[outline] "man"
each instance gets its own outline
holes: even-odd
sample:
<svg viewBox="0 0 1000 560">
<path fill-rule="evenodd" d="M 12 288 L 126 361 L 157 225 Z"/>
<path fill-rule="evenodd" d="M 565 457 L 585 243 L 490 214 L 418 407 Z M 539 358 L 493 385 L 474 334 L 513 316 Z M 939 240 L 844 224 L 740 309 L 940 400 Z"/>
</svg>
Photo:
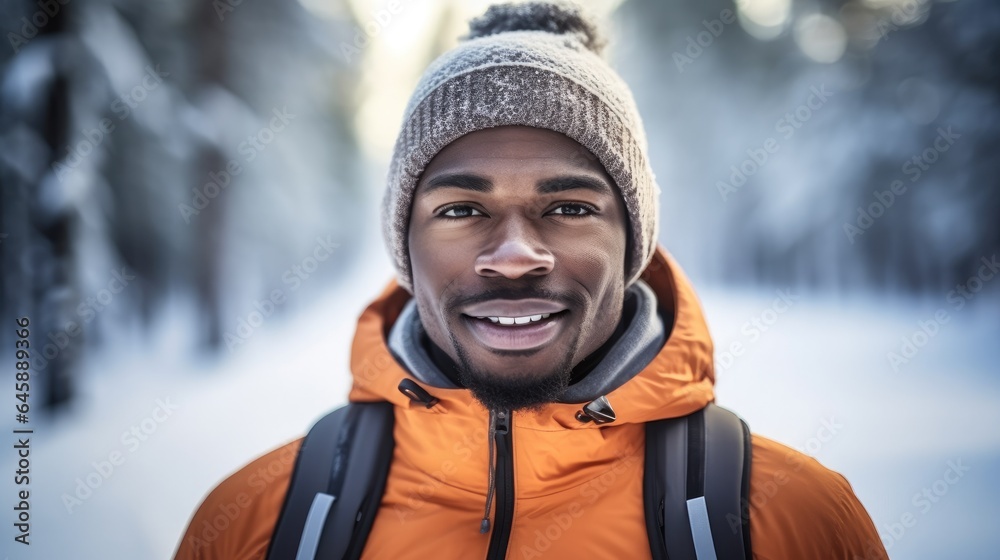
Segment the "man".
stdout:
<svg viewBox="0 0 1000 560">
<path fill-rule="evenodd" d="M 362 558 L 652 558 L 643 503 L 645 423 L 694 413 L 714 400 L 712 345 L 696 296 L 680 268 L 657 243 L 659 191 L 648 161 L 643 128 L 629 90 L 600 56 L 601 40 L 575 7 L 537 3 L 494 7 L 471 24 L 471 37 L 430 65 L 408 105 L 391 164 L 382 215 L 385 236 L 399 275 L 360 316 L 352 348 L 352 402 L 388 401 L 394 407 L 394 448 L 387 481 Z M 754 558 L 887 558 L 874 526 L 844 478 L 796 451 L 754 434 L 749 494 L 749 524 Z M 265 455 L 227 479 L 206 498 L 182 539 L 177 559 L 264 558 L 286 495 L 300 440 Z M 607 399 L 600 419 L 584 406 Z"/>
</svg>

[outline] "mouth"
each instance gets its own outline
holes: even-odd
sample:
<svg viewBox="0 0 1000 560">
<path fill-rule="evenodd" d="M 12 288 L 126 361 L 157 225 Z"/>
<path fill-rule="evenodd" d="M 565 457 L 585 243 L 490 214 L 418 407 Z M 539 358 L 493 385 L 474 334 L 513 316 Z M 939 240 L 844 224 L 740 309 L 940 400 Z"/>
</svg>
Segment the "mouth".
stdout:
<svg viewBox="0 0 1000 560">
<path fill-rule="evenodd" d="M 494 316 L 473 316 L 462 314 L 463 318 L 478 341 L 485 346 L 499 350 L 528 350 L 538 348 L 552 341 L 561 331 L 569 311 L 564 310 L 558 312 L 514 317 Z"/>
</svg>

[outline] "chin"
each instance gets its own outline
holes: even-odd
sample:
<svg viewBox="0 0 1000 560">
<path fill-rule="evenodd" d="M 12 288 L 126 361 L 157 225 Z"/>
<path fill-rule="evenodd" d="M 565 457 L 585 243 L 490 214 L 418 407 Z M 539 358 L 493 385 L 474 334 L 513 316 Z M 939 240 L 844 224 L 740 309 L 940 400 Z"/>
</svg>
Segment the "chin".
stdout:
<svg viewBox="0 0 1000 560">
<path fill-rule="evenodd" d="M 459 361 L 461 381 L 484 407 L 493 410 L 533 410 L 547 403 L 556 402 L 568 386 L 572 367 L 572 353 L 562 352 L 552 355 L 554 348 L 541 348 L 523 351 L 503 351 L 487 350 L 494 358 L 489 360 L 477 360 L 468 354 L 462 346 L 456 345 Z M 538 367 L 532 367 L 532 363 L 537 363 Z M 512 352 L 517 355 L 506 355 Z"/>
</svg>

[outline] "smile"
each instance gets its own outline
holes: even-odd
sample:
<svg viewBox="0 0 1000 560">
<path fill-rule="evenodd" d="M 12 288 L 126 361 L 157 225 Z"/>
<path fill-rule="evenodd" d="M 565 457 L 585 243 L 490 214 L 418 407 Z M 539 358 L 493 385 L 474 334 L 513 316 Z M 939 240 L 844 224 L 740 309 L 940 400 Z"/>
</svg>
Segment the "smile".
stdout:
<svg viewBox="0 0 1000 560">
<path fill-rule="evenodd" d="M 549 313 L 519 317 L 504 317 L 500 316 L 496 317 L 475 317 L 478 319 L 488 319 L 493 323 L 498 323 L 502 325 L 522 325 L 531 322 L 537 322 L 547 318 L 552 314 Z"/>
<path fill-rule="evenodd" d="M 552 341 L 559 333 L 566 320 L 565 316 L 568 312 L 561 312 L 512 317 L 498 316 L 489 316 L 475 317 L 462 314 L 469 326 L 470 330 L 479 342 L 485 346 L 500 350 L 525 350 L 540 347 Z"/>
</svg>

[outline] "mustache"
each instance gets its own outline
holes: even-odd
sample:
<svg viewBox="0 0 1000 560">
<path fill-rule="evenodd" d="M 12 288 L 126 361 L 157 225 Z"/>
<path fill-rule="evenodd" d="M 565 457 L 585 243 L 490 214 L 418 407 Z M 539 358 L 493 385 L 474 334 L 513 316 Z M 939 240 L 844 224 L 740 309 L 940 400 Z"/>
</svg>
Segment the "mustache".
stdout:
<svg viewBox="0 0 1000 560">
<path fill-rule="evenodd" d="M 452 310 L 495 299 L 508 299 L 512 300 L 533 298 L 538 299 L 543 299 L 560 302 L 568 308 L 580 308 L 586 304 L 586 299 L 578 293 L 569 291 L 561 292 L 542 287 L 534 287 L 526 286 L 518 287 L 511 286 L 507 287 L 493 287 L 477 293 L 464 296 L 456 296 L 450 300 L 448 308 Z"/>
</svg>

